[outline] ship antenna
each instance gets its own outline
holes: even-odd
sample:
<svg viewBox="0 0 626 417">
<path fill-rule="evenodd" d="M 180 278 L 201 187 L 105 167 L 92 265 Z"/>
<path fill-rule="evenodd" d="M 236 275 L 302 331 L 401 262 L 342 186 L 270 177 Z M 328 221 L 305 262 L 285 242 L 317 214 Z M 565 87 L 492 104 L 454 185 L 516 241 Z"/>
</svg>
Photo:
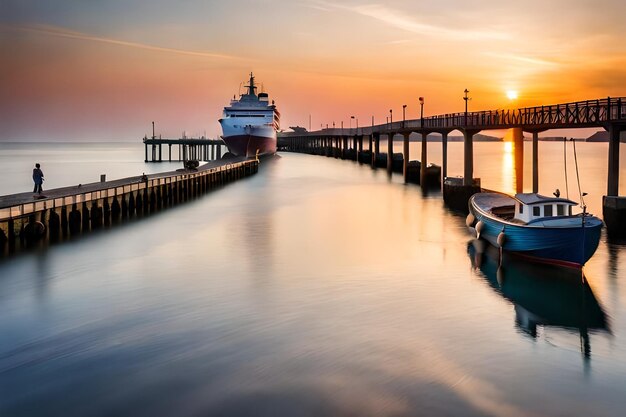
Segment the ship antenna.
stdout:
<svg viewBox="0 0 626 417">
<path fill-rule="evenodd" d="M 249 95 L 254 96 L 255 94 L 256 87 L 254 83 L 254 77 L 252 71 L 250 74 L 250 81 L 248 86 L 248 93 Z"/>
<path fill-rule="evenodd" d="M 583 218 L 586 210 L 586 206 L 584 200 L 584 196 L 587 194 L 582 192 L 580 184 L 579 170 L 578 167 L 577 156 L 575 140 L 572 138 L 574 154 L 577 181 L 580 198 L 580 202 L 581 206 L 583 209 Z"/>
</svg>

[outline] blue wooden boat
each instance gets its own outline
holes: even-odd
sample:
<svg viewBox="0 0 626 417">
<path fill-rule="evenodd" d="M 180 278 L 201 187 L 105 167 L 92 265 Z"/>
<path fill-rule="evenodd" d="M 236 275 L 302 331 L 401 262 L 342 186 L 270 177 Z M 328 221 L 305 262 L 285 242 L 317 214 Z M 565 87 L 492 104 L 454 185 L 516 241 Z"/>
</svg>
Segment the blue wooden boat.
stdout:
<svg viewBox="0 0 626 417">
<path fill-rule="evenodd" d="M 518 193 L 514 197 L 504 194 L 491 192 L 474 194 L 469 201 L 470 214 L 467 219 L 468 226 L 474 226 L 478 237 L 503 250 L 540 261 L 578 267 L 583 265 L 590 259 L 597 249 L 603 224 L 599 218 L 585 213 L 573 215 L 572 208 L 578 204 L 565 198 L 548 197 L 535 193 Z"/>
</svg>

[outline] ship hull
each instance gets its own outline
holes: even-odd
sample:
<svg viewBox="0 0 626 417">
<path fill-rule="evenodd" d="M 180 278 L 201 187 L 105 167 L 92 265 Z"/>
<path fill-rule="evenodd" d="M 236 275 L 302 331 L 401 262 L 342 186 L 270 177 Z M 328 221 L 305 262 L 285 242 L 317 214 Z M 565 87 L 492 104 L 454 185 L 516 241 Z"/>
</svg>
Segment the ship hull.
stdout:
<svg viewBox="0 0 626 417">
<path fill-rule="evenodd" d="M 242 156 L 253 157 L 257 155 L 257 151 L 259 156 L 276 153 L 277 144 L 276 137 L 268 137 L 249 134 L 245 134 L 241 135 L 238 135 L 223 137 L 225 143 L 231 153 L 237 156 Z"/>
<path fill-rule="evenodd" d="M 276 131 L 273 126 L 265 125 L 250 125 L 234 124 L 242 122 L 232 119 L 221 119 L 220 122 L 222 126 L 223 133 L 222 138 L 231 153 L 237 156 L 242 156 L 253 157 L 257 155 L 263 155 L 276 153 L 277 147 Z"/>
</svg>

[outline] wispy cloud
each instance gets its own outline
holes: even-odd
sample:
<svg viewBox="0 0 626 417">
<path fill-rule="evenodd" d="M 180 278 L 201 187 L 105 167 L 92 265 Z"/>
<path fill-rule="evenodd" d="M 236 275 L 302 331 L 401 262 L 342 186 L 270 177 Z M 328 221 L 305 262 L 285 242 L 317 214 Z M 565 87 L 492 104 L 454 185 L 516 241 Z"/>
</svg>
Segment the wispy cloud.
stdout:
<svg viewBox="0 0 626 417">
<path fill-rule="evenodd" d="M 484 55 L 509 60 L 521 62 L 527 64 L 532 64 L 537 66 L 550 67 L 555 67 L 560 65 L 560 63 L 553 61 L 543 59 L 539 58 L 526 56 L 522 55 L 508 54 L 501 53 L 485 52 Z"/>
<path fill-rule="evenodd" d="M 382 4 L 341 5 L 328 2 L 321 0 L 313 0 L 311 4 L 321 8 L 334 10 L 341 9 L 380 21 L 397 28 L 410 32 L 426 36 L 437 38 L 444 38 L 458 40 L 501 40 L 509 38 L 508 34 L 499 31 L 489 30 L 481 30 L 466 28 L 458 29 L 446 26 L 430 24 L 423 21 L 413 16 L 409 16 L 405 11 L 394 9 Z"/>
<path fill-rule="evenodd" d="M 222 59 L 241 59 L 235 56 L 204 51 L 199 51 L 171 48 L 151 45 L 147 44 L 91 35 L 86 33 L 78 32 L 54 26 L 42 25 L 14 26 L 8 25 L 0 25 L 0 30 L 9 31 L 31 33 L 50 36 L 96 42 L 109 44 L 152 51 L 177 54 L 191 56 Z"/>
</svg>

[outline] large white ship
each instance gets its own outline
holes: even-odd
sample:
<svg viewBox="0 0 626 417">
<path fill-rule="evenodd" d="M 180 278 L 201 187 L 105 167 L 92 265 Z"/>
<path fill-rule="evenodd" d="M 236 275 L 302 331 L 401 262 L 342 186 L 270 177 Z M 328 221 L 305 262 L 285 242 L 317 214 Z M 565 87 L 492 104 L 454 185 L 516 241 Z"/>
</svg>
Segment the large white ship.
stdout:
<svg viewBox="0 0 626 417">
<path fill-rule="evenodd" d="M 277 132 L 279 128 L 280 115 L 273 101 L 270 105 L 268 94 L 264 92 L 258 94 L 253 75 L 251 72 L 246 94 L 241 94 L 238 100 L 233 97 L 229 106 L 224 108 L 223 117 L 219 120 L 223 133 L 222 137 L 230 152 L 237 156 L 247 156 L 251 157 L 257 155 L 272 154 L 276 152 Z"/>
</svg>

